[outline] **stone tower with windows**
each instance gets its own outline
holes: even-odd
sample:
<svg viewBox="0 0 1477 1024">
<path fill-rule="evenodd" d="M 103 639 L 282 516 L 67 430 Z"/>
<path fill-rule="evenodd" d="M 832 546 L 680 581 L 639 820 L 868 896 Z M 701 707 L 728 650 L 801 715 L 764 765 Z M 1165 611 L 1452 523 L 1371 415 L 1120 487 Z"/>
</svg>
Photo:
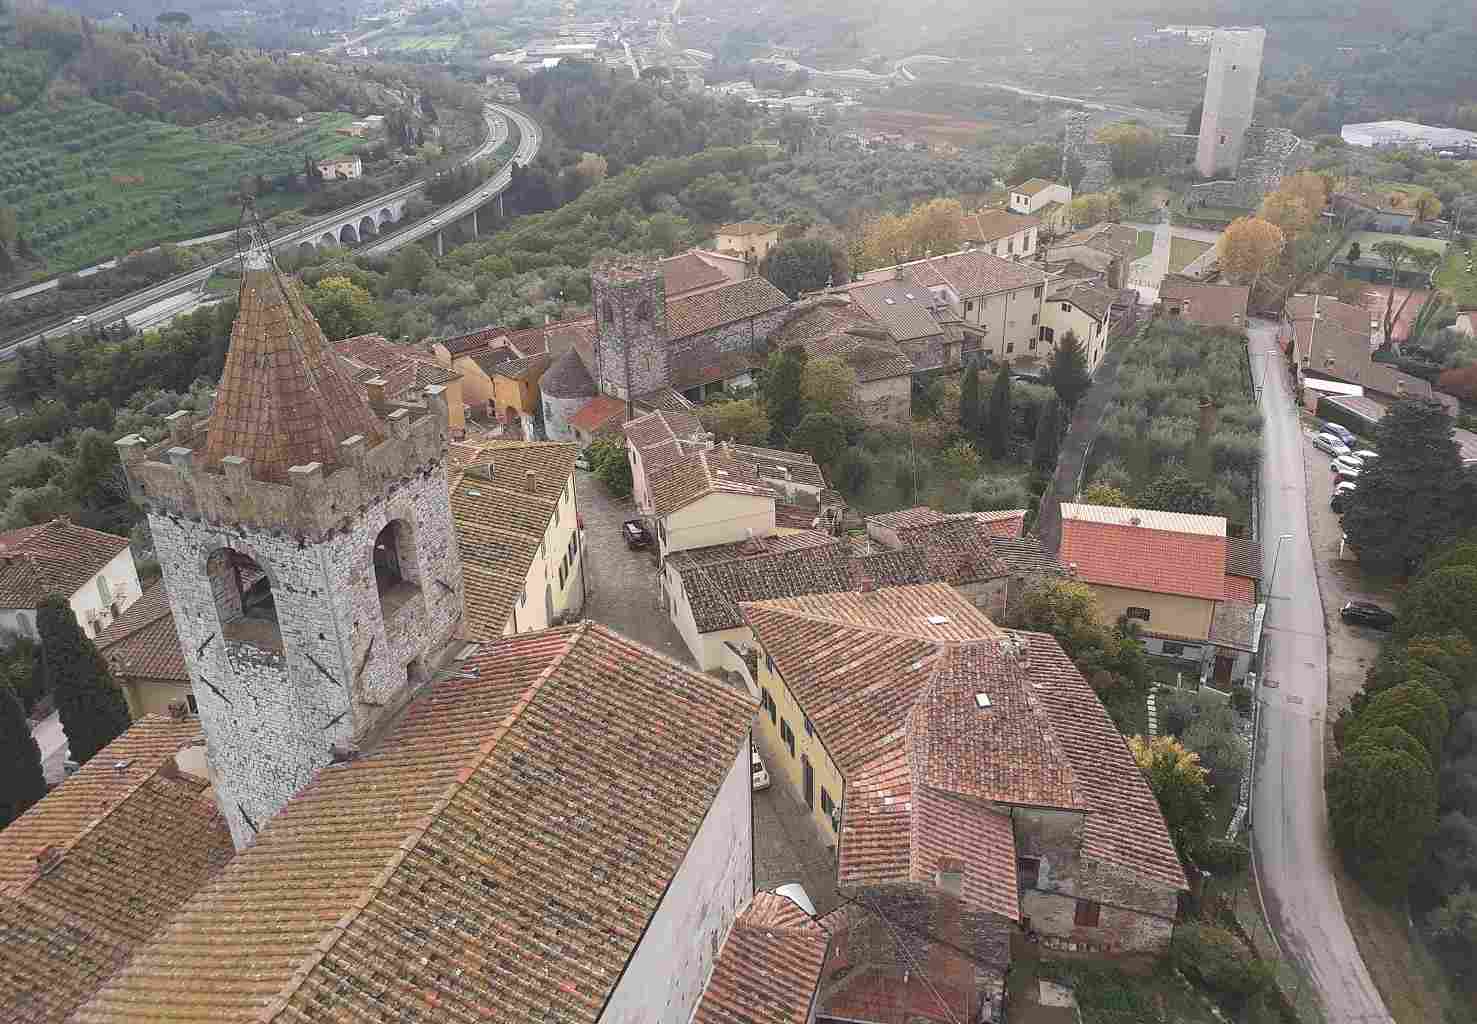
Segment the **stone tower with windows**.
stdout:
<svg viewBox="0 0 1477 1024">
<path fill-rule="evenodd" d="M 1217 29 L 1212 36 L 1201 122 L 1197 146 L 1196 167 L 1201 176 L 1207 178 L 1235 176 L 1242 159 L 1247 131 L 1251 126 L 1263 55 L 1266 32 L 1263 27 Z"/>
<path fill-rule="evenodd" d="M 171 417 L 170 438 L 152 447 L 135 434 L 117 442 L 134 498 L 145 507 L 198 707 L 217 794 L 239 850 L 319 771 L 373 732 L 436 668 L 462 616 L 462 575 L 448 497 L 448 407 L 441 387 L 426 388 L 423 402 L 375 406 L 341 367 L 294 283 L 279 273 L 264 246 L 246 253 L 239 308 L 218 393 L 208 421 L 191 422 L 183 411 Z"/>
<path fill-rule="evenodd" d="M 665 291 L 661 266 L 657 260 L 629 257 L 617 257 L 598 262 L 592 269 L 592 298 L 597 324 L 595 381 L 601 393 L 628 401 L 669 385 Z"/>
</svg>

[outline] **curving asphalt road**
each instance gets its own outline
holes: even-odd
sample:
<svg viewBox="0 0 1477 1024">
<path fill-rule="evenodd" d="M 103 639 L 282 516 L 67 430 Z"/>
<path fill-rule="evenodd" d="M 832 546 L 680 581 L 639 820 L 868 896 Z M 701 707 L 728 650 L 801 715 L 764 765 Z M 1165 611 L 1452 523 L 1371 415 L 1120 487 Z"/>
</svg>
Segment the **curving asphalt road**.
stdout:
<svg viewBox="0 0 1477 1024">
<path fill-rule="evenodd" d="M 172 296 L 201 287 L 217 269 L 232 260 L 234 256 L 217 260 L 121 298 L 86 313 L 87 322 L 112 323 Z M 382 254 L 419 240 L 484 202 L 507 186 L 510 172 L 506 168 L 471 196 L 453 203 L 433 217 L 392 234 L 365 251 Z M 272 241 L 275 246 L 291 245 L 314 240 L 344 221 L 375 213 L 387 202 L 409 195 L 421 189 L 426 181 L 421 179 L 275 236 Z M 483 112 L 489 128 L 487 139 L 481 147 L 464 157 L 462 163 L 470 163 L 492 154 L 506 139 L 506 118 L 516 121 L 523 132 L 516 160 L 524 164 L 535 155 L 540 141 L 537 125 L 517 110 L 497 104 L 487 104 Z M 66 324 L 53 323 L 44 331 L 7 343 L 0 348 L 0 359 L 13 358 L 17 350 L 35 344 L 44 334 L 53 333 Z"/>
<path fill-rule="evenodd" d="M 1330 1024 L 1385 1024 L 1392 1021 L 1358 951 L 1344 917 L 1333 876 L 1324 789 L 1324 721 L 1327 711 L 1327 643 L 1310 534 L 1303 462 L 1303 438 L 1289 383 L 1276 353 L 1274 324 L 1254 320 L 1249 330 L 1253 375 L 1260 388 L 1263 417 L 1261 536 L 1268 589 L 1262 678 L 1258 691 L 1263 710 L 1252 807 L 1254 857 L 1267 912 L 1284 952 L 1301 963 L 1311 978 Z M 1287 536 L 1278 555 L 1278 536 Z"/>
<path fill-rule="evenodd" d="M 476 191 L 434 212 L 432 216 L 425 218 L 356 251 L 373 256 L 384 255 L 407 244 L 419 241 L 443 229 L 492 199 L 506 188 L 510 181 L 512 164 L 527 165 L 537 154 L 541 141 L 539 127 L 535 121 L 512 108 L 498 107 L 499 111 L 518 125 L 520 132 L 519 145 L 510 163 Z"/>
</svg>

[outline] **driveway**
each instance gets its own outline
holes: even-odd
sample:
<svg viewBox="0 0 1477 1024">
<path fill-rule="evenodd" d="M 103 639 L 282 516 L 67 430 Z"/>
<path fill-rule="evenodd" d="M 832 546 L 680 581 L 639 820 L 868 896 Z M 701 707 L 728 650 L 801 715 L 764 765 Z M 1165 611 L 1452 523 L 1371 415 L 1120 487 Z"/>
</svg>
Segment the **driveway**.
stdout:
<svg viewBox="0 0 1477 1024">
<path fill-rule="evenodd" d="M 840 904 L 836 888 L 836 867 L 833 853 L 820 840 L 799 798 L 781 778 L 775 778 L 768 789 L 753 794 L 753 828 L 755 885 L 757 890 L 771 890 L 782 884 L 801 882 L 819 914 L 824 915 Z M 781 758 L 789 755 L 780 748 L 770 749 L 762 733 L 756 729 L 753 736 L 755 746 L 773 776 Z"/>
<path fill-rule="evenodd" d="M 1259 693 L 1263 714 L 1252 803 L 1253 849 L 1268 916 L 1285 954 L 1298 958 L 1316 987 L 1329 1022 L 1386 1022 L 1391 1020 L 1363 962 L 1345 920 L 1332 873 L 1323 782 L 1329 670 L 1325 625 L 1309 525 L 1310 513 L 1304 454 L 1307 447 L 1286 376 L 1277 360 L 1264 358 L 1275 349 L 1275 325 L 1255 320 L 1250 327 L 1250 343 L 1264 417 L 1261 534 L 1268 585 L 1263 672 Z M 1288 534 L 1278 558 L 1278 536 Z"/>
<path fill-rule="evenodd" d="M 659 580 L 655 558 L 649 551 L 632 551 L 626 547 L 621 530 L 623 521 L 636 515 L 631 500 L 612 498 L 598 479 L 586 471 L 576 471 L 576 490 L 578 506 L 585 530 L 586 618 L 608 626 L 660 652 L 691 665 L 693 661 L 685 643 L 661 605 Z"/>
<path fill-rule="evenodd" d="M 1078 403 L 1068 431 L 1060 446 L 1058 460 L 1052 481 L 1043 495 L 1036 531 L 1043 547 L 1054 554 L 1059 550 L 1061 537 L 1060 503 L 1075 501 L 1080 477 L 1091 446 L 1098 433 L 1106 407 L 1117 392 L 1117 372 L 1128 339 L 1116 338 L 1111 341 L 1096 371 L 1092 387 Z"/>
</svg>

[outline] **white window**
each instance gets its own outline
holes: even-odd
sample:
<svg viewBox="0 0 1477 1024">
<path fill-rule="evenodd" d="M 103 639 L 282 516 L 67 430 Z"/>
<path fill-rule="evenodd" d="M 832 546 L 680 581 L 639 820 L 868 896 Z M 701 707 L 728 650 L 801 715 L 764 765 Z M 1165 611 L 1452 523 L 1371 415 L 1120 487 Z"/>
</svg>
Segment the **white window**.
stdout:
<svg viewBox="0 0 1477 1024">
<path fill-rule="evenodd" d="M 96 579 L 96 586 L 101 604 L 105 607 L 112 604 L 112 599 L 110 586 L 106 577 L 100 574 Z"/>
</svg>

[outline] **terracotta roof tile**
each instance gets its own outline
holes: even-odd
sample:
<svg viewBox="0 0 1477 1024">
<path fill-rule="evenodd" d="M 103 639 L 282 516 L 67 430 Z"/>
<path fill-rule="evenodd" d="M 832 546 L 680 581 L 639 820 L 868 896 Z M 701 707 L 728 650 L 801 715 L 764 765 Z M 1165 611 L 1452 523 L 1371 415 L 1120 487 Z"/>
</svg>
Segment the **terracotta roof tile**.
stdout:
<svg viewBox="0 0 1477 1024">
<path fill-rule="evenodd" d="M 767 356 L 762 353 L 744 350 L 730 351 L 710 351 L 705 347 L 696 347 L 674 354 L 671 360 L 670 379 L 674 388 L 685 389 L 720 381 L 725 381 L 763 367 L 767 364 Z"/>
<path fill-rule="evenodd" d="M 909 878 L 916 882 L 934 882 L 937 872 L 959 871 L 961 877 L 960 897 L 968 904 L 1018 922 L 1021 917 L 1013 827 L 1008 813 L 925 786 L 918 788 L 911 824 L 912 839 Z"/>
<path fill-rule="evenodd" d="M 964 214 L 960 223 L 962 240 L 967 242 L 988 243 L 1039 227 L 1041 222 L 1037 217 L 1014 213 L 1007 210 L 993 209 Z"/>
<path fill-rule="evenodd" d="M 715 289 L 667 299 L 666 304 L 666 325 L 669 339 L 680 339 L 731 323 L 756 317 L 783 308 L 789 301 L 785 294 L 763 277 L 755 277 Z"/>
<path fill-rule="evenodd" d="M 830 938 L 819 924 L 789 899 L 771 892 L 759 892 L 734 922 L 713 969 L 691 1024 L 808 1024 Z"/>
<path fill-rule="evenodd" d="M 1159 291 L 1160 303 L 1167 304 L 1177 301 L 1181 304 L 1179 316 L 1186 321 L 1209 326 L 1240 327 L 1246 324 L 1250 287 L 1224 284 L 1206 284 L 1168 277 L 1162 283 Z"/>
<path fill-rule="evenodd" d="M 450 676 L 431 685 L 377 746 L 351 763 L 324 769 L 217 879 L 200 891 L 77 1015 L 82 1024 L 214 1017 L 289 1022 L 402 1018 L 595 1021 L 746 741 L 756 705 L 746 696 L 598 626 L 587 625 L 526 634 L 489 643 Z"/>
<path fill-rule="evenodd" d="M 554 398 L 569 398 L 594 397 L 598 391 L 588 369 L 577 350 L 571 348 L 553 362 L 545 372 L 540 382 L 540 391 Z"/>
<path fill-rule="evenodd" d="M 897 342 L 907 342 L 940 336 L 944 330 L 930 309 L 936 300 L 926 287 L 915 283 L 889 279 L 858 282 L 847 287 L 848 294 L 870 317 L 885 328 Z"/>
<path fill-rule="evenodd" d="M 728 235 L 745 236 L 778 232 L 778 227 L 762 222 L 745 221 L 732 223 L 723 225 L 716 229 L 715 234 L 720 235 Z"/>
<path fill-rule="evenodd" d="M 629 443 L 645 458 L 648 451 L 656 446 L 671 442 L 679 438 L 691 439 L 702 431 L 702 425 L 698 418 L 692 414 L 657 411 L 633 419 L 623 425 L 623 432 Z"/>
<path fill-rule="evenodd" d="M 517 359 L 512 359 L 493 366 L 490 371 L 494 375 L 513 380 L 538 380 L 551 364 L 551 357 L 546 353 L 538 353 L 533 355 Z"/>
<path fill-rule="evenodd" d="M 341 357 L 361 366 L 372 368 L 388 381 L 385 391 L 387 399 L 394 400 L 432 385 L 445 385 L 460 378 L 460 374 L 444 367 L 422 352 L 410 346 L 392 343 L 380 335 L 372 334 L 345 339 L 335 344 L 334 349 Z"/>
<path fill-rule="evenodd" d="M 463 571 L 464 597 L 463 632 L 473 640 L 490 640 L 502 636 L 525 586 L 529 571 L 572 476 L 579 447 L 570 443 L 493 441 L 474 445 L 464 442 L 453 446 L 453 460 L 461 471 L 451 485 L 451 510 L 457 531 Z M 527 491 L 528 473 L 534 473 L 534 493 Z"/>
<path fill-rule="evenodd" d="M 860 303 L 837 297 L 828 297 L 819 300 L 793 317 L 770 338 L 771 349 L 778 349 L 799 344 L 814 358 L 835 357 L 843 360 L 854 369 L 861 383 L 912 374 L 913 364 L 882 324 L 875 320 Z"/>
<path fill-rule="evenodd" d="M 188 683 L 190 678 L 181 647 L 166 588 L 161 578 L 156 581 L 107 628 L 95 638 L 96 647 L 108 662 L 114 674 L 122 678 Z"/>
<path fill-rule="evenodd" d="M 720 492 L 774 498 L 775 491 L 759 477 L 751 464 L 731 456 L 721 449 L 697 448 L 662 468 L 647 471 L 647 489 L 653 512 L 659 516 L 664 516 L 708 495 Z"/>
<path fill-rule="evenodd" d="M 255 479 L 286 483 L 288 468 L 318 461 L 327 469 L 338 465 L 340 442 L 358 433 L 371 447 L 384 437 L 383 427 L 354 383 L 340 372 L 332 350 L 294 283 L 272 270 L 247 269 L 239 290 L 239 312 L 233 325 L 229 348 L 209 422 L 204 461 L 208 467 L 218 466 L 224 456 L 244 457 Z"/>
<path fill-rule="evenodd" d="M 712 288 L 727 283 L 728 277 L 720 270 L 705 261 L 693 252 L 687 252 L 661 261 L 665 292 L 668 297 L 676 297 L 700 289 Z"/>
<path fill-rule="evenodd" d="M 94 578 L 113 559 L 130 546 L 127 538 L 78 526 L 63 519 L 54 519 L 49 522 L 0 533 L 0 609 L 34 609 L 48 596 L 54 593 L 69 598 Z"/>
<path fill-rule="evenodd" d="M 1035 537 L 1024 538 L 997 538 L 992 546 L 992 552 L 1012 573 L 1039 572 L 1065 574 L 1065 569 L 1057 558 L 1046 551 Z"/>
<path fill-rule="evenodd" d="M 1226 571 L 1231 574 L 1258 580 L 1262 578 L 1262 547 L 1256 542 L 1243 538 L 1227 537 L 1227 556 Z"/>
<path fill-rule="evenodd" d="M 851 586 L 847 545 L 816 531 L 798 535 L 803 540 L 797 544 L 794 538 L 766 538 L 762 551 L 749 555 L 737 553 L 724 560 L 710 560 L 699 551 L 678 552 L 668 559 L 668 564 L 680 577 L 699 633 L 742 626 L 744 618 L 739 609 L 741 602 L 801 594 L 842 590 Z M 725 552 L 736 545 L 722 545 Z"/>
<path fill-rule="evenodd" d="M 0 834 L 0 1005 L 14 1015 L 4 1018 L 28 1024 L 59 1022 L 96 991 L 187 898 L 223 867 L 234 852 L 227 826 L 206 789 L 206 781 L 174 771 L 174 753 L 182 746 L 200 741 L 199 723 L 148 716 L 138 722 Z M 55 860 L 43 870 L 36 856 L 46 846 L 55 849 Z"/>
<path fill-rule="evenodd" d="M 960 299 L 1043 285 L 1048 281 L 1047 275 L 1033 266 L 992 255 L 981 250 L 970 250 L 901 265 L 898 269 L 899 278 L 911 279 L 927 288 L 937 280 L 943 280 Z"/>
<path fill-rule="evenodd" d="M 635 408 L 644 412 L 659 411 L 674 413 L 691 413 L 696 407 L 681 394 L 669 387 L 665 387 L 637 396 L 633 403 Z"/>
<path fill-rule="evenodd" d="M 1227 550 L 1223 517 L 1195 516 L 1130 509 L 1104 511 L 1104 507 L 1066 504 L 1062 505 L 1062 537 L 1059 558 L 1063 564 L 1076 567 L 1076 575 L 1085 582 L 1147 592 L 1217 600 L 1223 597 Z M 1139 525 L 1133 525 L 1132 518 L 1139 518 Z"/>
<path fill-rule="evenodd" d="M 626 401 L 609 396 L 600 395 L 585 404 L 569 418 L 569 426 L 585 433 L 594 434 L 605 432 L 614 432 L 624 421 L 627 410 Z"/>
<path fill-rule="evenodd" d="M 1138 234 L 1135 228 L 1113 223 L 1101 222 L 1078 231 L 1055 243 L 1056 246 L 1084 245 L 1097 250 L 1131 259 L 1136 251 Z"/>
<path fill-rule="evenodd" d="M 1049 291 L 1046 301 L 1070 303 L 1101 323 L 1106 323 L 1117 297 L 1116 291 L 1099 284 L 1078 282 L 1063 285 Z"/>
</svg>

